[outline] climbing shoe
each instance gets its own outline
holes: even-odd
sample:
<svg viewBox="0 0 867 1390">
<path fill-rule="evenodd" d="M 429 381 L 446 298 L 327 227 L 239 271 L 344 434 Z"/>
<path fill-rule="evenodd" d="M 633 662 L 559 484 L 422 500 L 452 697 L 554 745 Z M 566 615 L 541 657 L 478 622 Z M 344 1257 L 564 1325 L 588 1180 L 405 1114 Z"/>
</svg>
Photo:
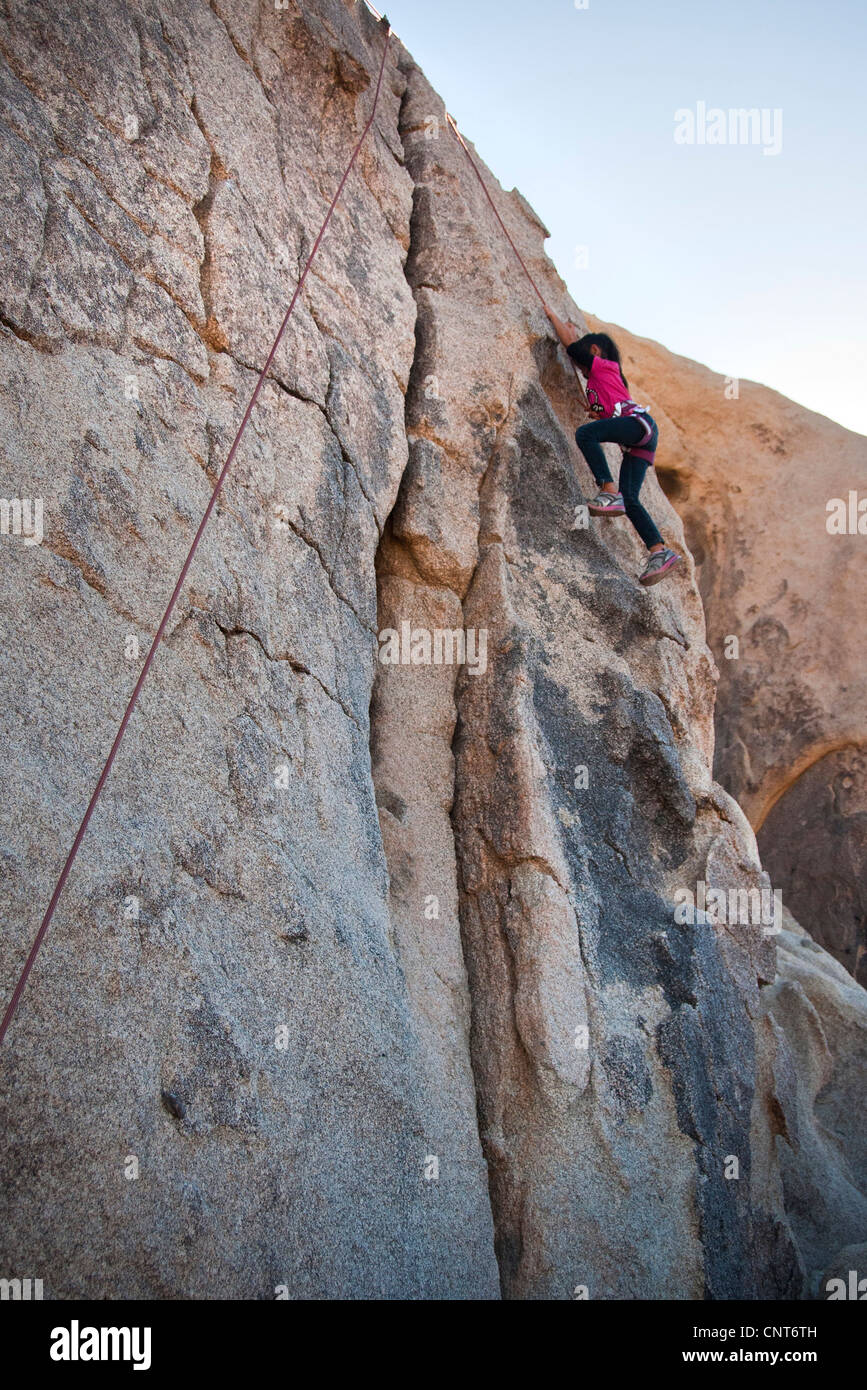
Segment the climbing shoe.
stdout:
<svg viewBox="0 0 867 1390">
<path fill-rule="evenodd" d="M 639 582 L 646 587 L 658 582 L 681 561 L 681 556 L 666 546 L 665 548 L 650 555 L 646 566 L 639 578 Z"/>
<path fill-rule="evenodd" d="M 613 494 L 602 491 L 588 505 L 588 512 L 595 516 L 619 516 L 625 514 L 623 498 L 620 493 Z"/>
</svg>

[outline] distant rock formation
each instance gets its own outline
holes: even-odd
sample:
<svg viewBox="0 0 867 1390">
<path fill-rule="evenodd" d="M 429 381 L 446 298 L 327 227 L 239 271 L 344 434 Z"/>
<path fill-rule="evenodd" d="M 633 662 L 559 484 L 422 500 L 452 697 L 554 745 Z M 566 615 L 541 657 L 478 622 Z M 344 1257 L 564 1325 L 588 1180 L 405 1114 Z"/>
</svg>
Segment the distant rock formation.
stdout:
<svg viewBox="0 0 867 1390">
<path fill-rule="evenodd" d="M 790 919 L 749 919 L 770 888 L 746 815 L 712 777 L 715 668 L 693 565 L 654 591 L 636 585 L 641 546 L 625 523 L 584 526 L 588 477 L 571 438 L 579 416 L 573 379 L 421 71 L 395 39 L 378 113 L 206 536 L 0 1059 L 0 1274 L 43 1278 L 47 1298 L 574 1298 L 824 1297 L 822 1279 L 865 1239 L 867 1167 L 856 1096 L 863 1079 L 867 993 Z M 363 5 L 324 0 L 279 10 L 230 0 L 46 5 L 11 0 L 0 40 L 2 194 L 10 204 L 0 320 L 2 491 L 44 500 L 43 544 L 1 537 L 6 780 L 0 985 L 8 998 L 164 604 L 307 251 L 368 112 L 384 34 Z M 545 231 L 526 203 L 485 177 L 545 293 L 580 319 L 543 250 Z M 678 514 L 652 479 L 648 503 L 670 539 L 684 544 Z M 676 906 L 714 891 L 727 913 L 691 921 Z"/>
</svg>

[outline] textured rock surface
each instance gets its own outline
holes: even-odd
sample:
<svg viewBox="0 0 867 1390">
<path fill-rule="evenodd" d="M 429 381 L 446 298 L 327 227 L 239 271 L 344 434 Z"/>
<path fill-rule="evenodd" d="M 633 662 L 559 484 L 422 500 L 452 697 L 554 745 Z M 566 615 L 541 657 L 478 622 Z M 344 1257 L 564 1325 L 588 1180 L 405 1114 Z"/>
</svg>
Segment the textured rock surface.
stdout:
<svg viewBox="0 0 867 1390">
<path fill-rule="evenodd" d="M 270 1298 L 281 1284 L 294 1296 L 569 1298 L 580 1284 L 594 1297 L 810 1297 L 836 1258 L 865 1239 L 865 1164 L 854 1101 L 862 1071 L 867 995 L 790 921 L 775 984 L 775 939 L 758 925 L 676 923 L 678 889 L 766 887 L 751 828 L 736 803 L 712 781 L 714 668 L 692 564 L 677 582 L 645 593 L 634 582 L 639 546 L 625 525 L 571 530 L 583 480 L 574 446 L 575 386 L 538 310 L 515 292 L 514 267 L 433 90 L 395 41 L 378 115 L 205 539 L 0 1061 L 1 1272 L 43 1278 L 50 1296 Z M 172 583 L 315 230 L 369 109 L 383 36 L 361 4 L 269 5 L 6 4 L 1 44 L 3 190 L 15 213 L 4 269 L 1 400 L 4 494 L 45 499 L 44 543 L 3 536 L 3 680 L 8 814 L 2 858 L 4 998 L 9 994 Z M 378 632 L 481 629 L 488 643 L 479 666 L 378 662 Z M 490 182 L 519 244 L 552 298 L 563 294 L 531 209 Z M 672 539 L 683 539 L 677 516 L 655 483 L 649 504 Z"/>
<path fill-rule="evenodd" d="M 616 327 L 633 390 L 653 405 L 662 430 L 658 469 L 662 484 L 683 518 L 708 616 L 708 640 L 721 672 L 717 701 L 715 774 L 744 807 L 757 834 L 764 864 L 796 917 L 863 983 L 867 981 L 867 667 L 853 617 L 863 605 L 866 534 L 828 532 L 830 499 L 846 502 L 847 528 L 850 491 L 867 500 L 867 439 L 750 381 L 735 382 Z M 856 521 L 867 533 L 867 514 L 856 514 Z M 737 657 L 729 657 L 732 636 L 738 639 Z"/>
<path fill-rule="evenodd" d="M 787 915 L 785 930 L 778 936 L 778 976 L 773 988 L 763 992 L 764 1036 L 763 1053 L 770 1068 L 768 1080 L 775 1110 L 775 1146 L 791 1227 L 806 1267 L 809 1294 L 826 1298 L 825 1285 L 842 1259 L 846 1269 L 864 1270 L 864 1260 L 846 1248 L 853 1230 L 867 1231 L 867 1199 L 863 1179 L 867 1141 L 862 1124 L 853 1129 L 852 1116 L 863 1113 L 863 1080 L 867 1057 L 867 1017 L 864 1006 L 864 993 L 847 972 Z"/>
</svg>

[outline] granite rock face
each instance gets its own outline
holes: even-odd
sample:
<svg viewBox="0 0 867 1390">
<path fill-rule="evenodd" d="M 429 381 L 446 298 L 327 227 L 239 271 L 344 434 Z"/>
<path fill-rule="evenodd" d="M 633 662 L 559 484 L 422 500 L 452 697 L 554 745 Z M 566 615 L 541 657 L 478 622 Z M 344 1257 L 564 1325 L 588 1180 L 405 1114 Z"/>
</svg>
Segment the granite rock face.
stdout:
<svg viewBox="0 0 867 1390">
<path fill-rule="evenodd" d="M 843 968 L 785 913 L 785 928 L 778 937 L 778 975 L 773 987 L 762 994 L 763 1057 L 771 1095 L 776 1098 L 774 1141 L 785 1202 L 793 1234 L 805 1267 L 808 1296 L 826 1299 L 828 1278 L 836 1274 L 841 1262 L 864 1278 L 863 1242 L 860 1257 L 851 1249 L 851 1232 L 867 1229 L 867 1195 L 863 1181 L 866 1145 L 863 1125 L 852 1126 L 852 1117 L 863 1111 L 863 1080 L 867 1059 L 867 1019 L 864 1008 L 864 991 Z"/>
<path fill-rule="evenodd" d="M 867 440 L 762 386 L 721 376 L 619 328 L 611 328 L 625 352 L 632 387 L 659 417 L 664 442 L 657 469 L 664 489 L 682 516 L 708 618 L 708 639 L 721 673 L 717 702 L 715 775 L 740 802 L 756 831 L 763 862 L 794 915 L 864 985 L 867 981 L 867 668 L 853 617 L 863 605 L 867 527 Z"/>
<path fill-rule="evenodd" d="M 625 523 L 587 527 L 574 381 L 538 307 L 516 290 L 515 268 L 435 93 L 394 37 L 376 119 L 279 351 L 0 1058 L 0 1273 L 44 1279 L 46 1296 L 213 1298 L 658 1298 L 821 1297 L 822 1276 L 866 1238 L 867 1177 L 855 1101 L 863 1076 L 867 996 L 791 919 L 684 921 L 675 904 L 714 888 L 759 905 L 770 888 L 747 817 L 712 778 L 715 676 L 694 567 L 655 591 L 636 585 L 640 546 Z M 323 0 L 301 8 L 196 0 L 46 4 L 7 3 L 0 41 L 2 191 L 10 210 L 0 321 L 3 496 L 43 500 L 42 544 L 3 535 L 2 677 L 7 790 L 2 865 L 4 999 L 9 996 L 160 615 L 318 225 L 369 112 L 385 34 L 363 6 Z M 543 251 L 545 230 L 522 198 L 484 174 L 545 294 L 580 318 Z M 649 503 L 667 536 L 684 543 L 677 513 L 654 482 Z"/>
</svg>

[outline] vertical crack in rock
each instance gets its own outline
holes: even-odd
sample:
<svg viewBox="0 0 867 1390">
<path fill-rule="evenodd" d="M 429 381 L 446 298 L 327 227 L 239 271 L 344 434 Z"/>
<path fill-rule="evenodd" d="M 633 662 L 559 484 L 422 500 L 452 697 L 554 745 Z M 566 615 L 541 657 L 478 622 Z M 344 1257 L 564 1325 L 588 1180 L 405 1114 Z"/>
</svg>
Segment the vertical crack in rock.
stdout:
<svg viewBox="0 0 867 1390">
<path fill-rule="evenodd" d="M 508 568 L 502 541 L 506 500 L 503 482 L 516 453 L 513 413 L 516 376 L 525 382 L 534 365 L 527 341 L 499 345 L 492 373 L 479 366 L 472 344 L 473 326 L 485 354 L 491 349 L 486 315 L 502 293 L 472 221 L 483 210 L 467 203 L 440 102 L 413 64 L 408 66 L 401 127 L 414 189 L 413 235 L 406 269 L 418 303 L 417 354 L 406 405 L 410 460 L 390 526 L 390 544 L 400 548 L 389 569 L 420 592 L 447 596 L 451 622 L 467 636 L 485 634 L 486 661 L 447 676 L 457 787 L 451 816 L 457 856 L 461 929 L 472 1000 L 472 1054 L 495 1228 L 502 1293 L 515 1296 L 517 1270 L 539 1256 L 524 1210 L 525 1177 L 515 1150 L 521 1134 L 533 1146 L 532 1095 L 539 1087 L 552 1104 L 581 1093 L 589 1077 L 588 1053 L 573 1046 L 577 1031 L 588 1026 L 580 938 L 566 888 L 567 874 L 550 816 L 536 786 L 542 768 L 528 687 L 522 676 L 521 633 L 510 604 Z M 470 342 L 460 300 L 467 265 L 476 262 L 482 293 L 470 296 Z M 515 371 L 502 378 L 502 360 L 515 361 Z M 455 338 L 456 362 L 448 358 L 449 335 Z"/>
<path fill-rule="evenodd" d="M 457 733 L 456 684 L 469 695 L 476 681 L 489 693 L 500 685 L 502 672 L 490 673 L 491 643 L 500 644 L 508 602 L 501 583 L 487 604 L 476 604 L 482 622 L 470 622 L 466 596 L 485 587 L 478 573 L 494 551 L 505 565 L 498 542 L 498 493 L 493 481 L 501 462 L 503 432 L 509 427 L 513 404 L 514 373 L 504 382 L 502 395 L 485 383 L 472 403 L 472 384 L 448 380 L 439 336 L 449 332 L 448 316 L 439 312 L 439 296 L 445 285 L 438 256 L 454 256 L 455 247 L 444 247 L 433 209 L 440 194 L 436 176 L 440 158 L 453 154 L 440 104 L 411 65 L 401 115 L 401 131 L 414 184 L 413 230 L 406 270 L 418 305 L 416 358 L 407 396 L 407 427 L 411 457 L 379 556 L 381 624 L 395 626 L 397 613 L 412 611 L 412 629 L 449 628 L 475 651 L 474 674 L 464 676 L 456 666 L 405 672 L 404 683 L 409 693 L 424 678 L 430 691 L 435 681 L 442 693 L 441 733 L 452 732 L 441 803 L 451 809 L 454 783 L 453 748 L 462 746 Z M 519 1069 L 535 1066 L 570 1087 L 586 1085 L 587 1057 L 570 1046 L 576 1028 L 585 1025 L 579 939 L 566 895 L 556 839 L 545 826 L 520 848 L 488 842 L 485 851 L 509 893 L 508 919 L 497 922 L 503 954 L 491 975 L 492 950 L 467 927 L 467 847 L 459 833 L 460 817 L 442 833 L 449 857 L 449 891 L 452 898 L 455 842 L 460 849 L 460 916 L 470 978 L 475 1035 L 473 1054 L 477 1085 L 479 1078 L 478 1016 L 498 1008 L 506 1011 L 510 1037 L 493 1045 L 513 1049 Z M 508 1267 L 521 1217 L 513 1221 L 512 1173 L 503 1176 L 502 1150 L 484 1076 L 478 1102 L 497 1236 L 502 1291 L 509 1293 Z M 518 793 L 533 805 L 534 736 L 516 711 L 516 777 L 526 774 Z M 475 766 L 476 786 L 482 796 L 505 767 L 501 760 L 498 768 Z M 558 1005 L 567 1000 L 568 1020 L 559 1016 Z M 507 791 L 508 771 L 497 790 Z M 439 127 L 442 143 L 430 136 Z M 461 197 L 458 215 L 466 215 Z"/>
<path fill-rule="evenodd" d="M 227 352 L 230 347 L 227 336 L 216 320 L 214 312 L 214 298 L 211 282 L 213 266 L 209 220 L 218 186 L 228 178 L 228 173 L 207 132 L 193 95 L 190 108 L 203 137 L 210 151 L 210 161 L 207 190 L 192 210 L 202 236 L 203 252 L 200 268 L 200 292 L 205 321 L 196 325 L 207 346 L 216 351 Z"/>
<path fill-rule="evenodd" d="M 454 840 L 450 817 L 454 785 L 452 742 L 456 714 L 454 696 L 457 668 L 452 664 L 412 664 L 400 659 L 378 663 L 370 708 L 371 764 L 389 878 L 390 939 L 405 980 L 419 1045 L 418 1060 L 428 1101 L 426 1127 L 429 1154 L 439 1160 L 438 1182 L 446 1200 L 460 1202 L 467 1215 L 466 1238 L 475 1255 L 477 1285 L 483 1297 L 497 1296 L 498 1284 L 486 1168 L 479 1138 L 474 1081 L 470 1057 L 470 1007 L 460 931 Z M 450 574 L 420 570 L 402 523 L 414 477 L 414 440 L 409 438 L 410 459 L 394 507 L 385 524 L 376 557 L 379 633 L 392 632 L 397 646 L 434 641 L 434 634 L 461 631 L 461 599 L 448 582 Z M 405 424 L 411 437 L 413 419 L 412 404 L 424 371 L 423 320 L 416 318 L 416 349 L 407 387 Z M 406 272 L 410 289 L 415 293 L 411 273 L 416 222 L 413 212 Z"/>
<path fill-rule="evenodd" d="M 717 820 L 699 837 L 695 791 L 708 791 L 712 686 L 700 602 L 691 583 L 684 598 L 646 595 L 627 574 L 639 559 L 631 535 L 569 532 L 572 510 L 579 497 L 569 445 L 537 374 L 558 388 L 556 374 L 527 325 L 508 252 L 484 236 L 489 216 L 444 123 L 442 104 L 410 62 L 400 123 L 414 187 L 413 233 L 406 270 L 418 305 L 417 350 L 407 401 L 408 466 L 380 555 L 381 624 L 414 602 L 413 625 L 451 618 L 467 632 L 487 634 L 487 668 L 463 666 L 454 685 L 442 672 L 443 699 L 455 692 L 453 828 L 461 928 L 472 1009 L 471 1047 L 483 1147 L 487 1159 L 502 1293 L 507 1297 L 566 1297 L 583 1285 L 594 1297 L 755 1296 L 757 1288 L 792 1284 L 788 1267 L 773 1275 L 750 1209 L 750 1153 L 740 1153 L 741 1186 L 725 1181 L 724 1161 L 749 1129 L 755 1064 L 749 1001 L 772 966 L 748 939 L 729 952 L 723 934 L 688 940 L 674 925 L 671 904 L 676 885 L 696 880 L 716 854 L 722 879 L 733 870 L 755 882 L 757 864 Z M 512 218 L 540 276 L 552 277 L 541 251 L 542 227 L 514 195 Z M 407 669 L 403 727 L 413 721 L 411 696 L 420 678 Z M 677 521 L 658 491 L 654 500 L 672 531 Z M 574 791 L 581 768 L 590 778 L 582 796 Z M 403 813 L 404 795 L 382 814 Z M 562 418 L 564 393 L 551 392 Z"/>
</svg>

